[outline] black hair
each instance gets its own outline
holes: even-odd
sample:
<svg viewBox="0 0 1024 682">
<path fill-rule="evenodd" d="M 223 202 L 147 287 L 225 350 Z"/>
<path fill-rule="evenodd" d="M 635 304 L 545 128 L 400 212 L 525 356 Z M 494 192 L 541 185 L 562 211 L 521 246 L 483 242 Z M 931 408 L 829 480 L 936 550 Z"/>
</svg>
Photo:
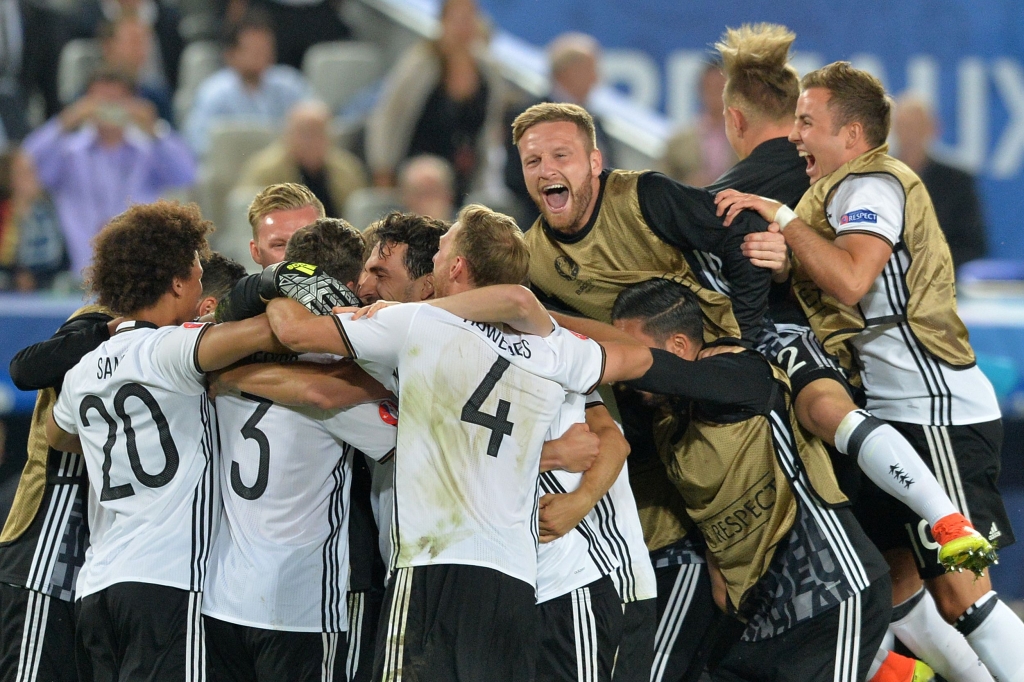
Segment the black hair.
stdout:
<svg viewBox="0 0 1024 682">
<path fill-rule="evenodd" d="M 404 263 L 412 280 L 433 272 L 433 257 L 438 252 L 440 238 L 449 230 L 449 225 L 444 221 L 409 213 L 391 212 L 382 219 L 372 235 L 378 254 L 383 259 L 385 250 L 397 245 L 404 244 L 408 246 Z"/>
<path fill-rule="evenodd" d="M 627 287 L 620 292 L 612 307 L 611 320 L 630 319 L 643 319 L 643 332 L 661 344 L 671 335 L 680 333 L 699 344 L 703 342 L 704 320 L 697 295 L 685 286 L 675 281 L 663 278 L 654 278 Z"/>
<path fill-rule="evenodd" d="M 201 260 L 201 265 L 203 269 L 202 282 L 202 298 L 213 297 L 219 302 L 239 280 L 247 275 L 245 267 L 232 259 L 228 258 L 217 252 L 212 252 L 208 259 Z"/>
<path fill-rule="evenodd" d="M 286 247 L 285 256 L 286 260 L 303 262 L 318 266 L 326 273 L 343 284 L 357 281 L 363 265 L 362 257 L 365 246 L 362 234 L 343 219 L 333 218 L 321 218 L 313 223 L 297 230 L 290 238 Z"/>
</svg>

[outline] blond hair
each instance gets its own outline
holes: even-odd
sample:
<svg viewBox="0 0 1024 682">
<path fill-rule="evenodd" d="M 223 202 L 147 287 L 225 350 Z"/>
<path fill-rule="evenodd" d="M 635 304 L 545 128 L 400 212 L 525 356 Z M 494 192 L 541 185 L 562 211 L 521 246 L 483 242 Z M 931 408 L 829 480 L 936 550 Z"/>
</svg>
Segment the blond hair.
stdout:
<svg viewBox="0 0 1024 682">
<path fill-rule="evenodd" d="M 253 231 L 253 239 L 258 240 L 258 230 L 260 222 L 271 212 L 283 210 L 292 210 L 311 206 L 317 209 L 319 218 L 325 217 L 325 209 L 322 203 L 307 186 L 296 183 L 279 183 L 268 186 L 258 193 L 250 205 L 248 212 L 248 219 Z"/>
<path fill-rule="evenodd" d="M 838 61 L 806 74 L 800 83 L 804 90 L 817 87 L 829 90 L 828 109 L 834 113 L 833 133 L 843 126 L 856 121 L 863 126 L 865 139 L 873 149 L 886 141 L 890 129 L 893 101 L 886 93 L 879 79 L 867 72 L 853 67 L 848 61 Z"/>
<path fill-rule="evenodd" d="M 592 116 L 582 107 L 574 104 L 545 102 L 531 106 L 514 120 L 512 127 L 513 131 L 513 143 L 517 146 L 525 133 L 534 126 L 542 123 L 553 122 L 569 122 L 575 124 L 588 142 L 587 152 L 591 151 L 597 147 L 595 126 Z"/>
<path fill-rule="evenodd" d="M 528 280 L 529 254 L 522 232 L 512 217 L 493 211 L 479 204 L 469 204 L 458 213 L 457 221 L 461 226 L 453 245 L 453 253 L 465 258 L 474 286 L 481 287 L 496 284 L 523 284 Z"/>
<path fill-rule="evenodd" d="M 754 24 L 745 24 L 738 28 L 728 28 L 715 47 L 721 56 L 726 83 L 723 95 L 726 105 L 752 109 L 744 112 L 749 116 L 762 116 L 773 121 L 793 116 L 800 90 L 799 75 L 789 63 L 789 50 L 797 35 L 782 25 L 766 23 Z"/>
</svg>

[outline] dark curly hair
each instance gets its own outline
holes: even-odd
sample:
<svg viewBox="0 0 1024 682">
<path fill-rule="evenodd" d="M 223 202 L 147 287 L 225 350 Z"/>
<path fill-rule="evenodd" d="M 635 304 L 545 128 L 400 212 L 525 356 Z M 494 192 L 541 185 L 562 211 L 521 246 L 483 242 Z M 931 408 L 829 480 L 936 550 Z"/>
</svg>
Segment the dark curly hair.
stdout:
<svg viewBox="0 0 1024 682">
<path fill-rule="evenodd" d="M 378 257 L 385 258 L 384 250 L 403 243 L 408 246 L 404 264 L 413 280 L 433 272 L 433 258 L 439 249 L 440 238 L 447 232 L 450 226 L 444 221 L 409 213 L 391 212 L 379 222 L 373 234 Z"/>
<path fill-rule="evenodd" d="M 309 225 L 299 229 L 291 236 L 286 246 L 285 259 L 289 261 L 298 261 L 318 266 L 327 274 L 342 283 L 354 282 L 358 280 L 362 267 L 362 257 L 365 246 L 362 234 L 344 220 L 335 218 L 322 218 Z"/>
<path fill-rule="evenodd" d="M 86 289 L 97 296 L 99 304 L 107 307 L 118 315 L 130 315 L 156 304 L 160 297 L 171 289 L 174 278 L 186 279 L 190 277 L 196 254 L 203 260 L 211 255 L 205 235 L 213 231 L 213 224 L 203 218 L 197 205 L 193 203 L 183 205 L 176 202 L 159 201 L 154 203 L 135 205 L 111 220 L 93 239 L 93 262 L 86 272 Z"/>
</svg>

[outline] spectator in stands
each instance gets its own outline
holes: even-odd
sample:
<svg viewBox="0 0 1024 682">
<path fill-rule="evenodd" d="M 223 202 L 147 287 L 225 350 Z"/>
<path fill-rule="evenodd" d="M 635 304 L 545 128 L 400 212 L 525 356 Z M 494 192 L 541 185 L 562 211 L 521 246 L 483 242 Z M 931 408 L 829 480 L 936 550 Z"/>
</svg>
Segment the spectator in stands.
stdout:
<svg viewBox="0 0 1024 682">
<path fill-rule="evenodd" d="M 264 187 L 272 184 L 289 182 L 306 185 L 322 203 L 328 217 L 339 217 L 351 191 L 367 186 L 367 178 L 362 163 L 355 155 L 332 144 L 330 133 L 331 115 L 327 106 L 314 100 L 297 104 L 289 114 L 285 132 L 282 139 L 273 143 L 250 160 L 243 169 L 240 185 Z"/>
<path fill-rule="evenodd" d="M 893 134 L 898 144 L 897 157 L 918 174 L 932 198 L 940 225 L 947 239 L 955 267 L 986 255 L 987 247 L 984 219 L 973 176 L 964 171 L 937 161 L 930 156 L 930 148 L 937 134 L 937 126 L 929 106 L 921 100 L 911 97 L 902 97 L 897 104 L 893 121 Z"/>
<path fill-rule="evenodd" d="M 502 80 L 487 57 L 484 26 L 474 0 L 445 0 L 441 12 L 441 34 L 438 39 L 417 44 L 404 55 L 387 78 L 381 98 L 368 123 L 366 147 L 367 158 L 376 186 L 394 186 L 396 170 L 403 159 L 422 154 L 434 154 L 447 160 L 456 170 L 456 196 L 460 203 L 484 168 L 488 144 L 500 139 L 502 96 Z"/>
<path fill-rule="evenodd" d="M 15 149 L 0 155 L 0 267 L 7 277 L 3 287 L 26 291 L 49 287 L 55 275 L 67 268 L 67 258 L 59 219 L 55 207 L 40 185 L 31 158 L 25 152 Z"/>
<path fill-rule="evenodd" d="M 339 3 L 332 0 L 255 0 L 254 4 L 266 10 L 271 17 L 277 41 L 279 59 L 281 63 L 297 68 L 301 68 L 304 55 L 308 48 L 317 43 L 328 41 L 344 40 L 350 38 L 350 30 L 341 19 L 338 10 Z"/>
<path fill-rule="evenodd" d="M 454 218 L 456 208 L 454 203 L 455 181 L 454 171 L 450 164 L 441 157 L 426 154 L 411 158 L 402 165 L 398 178 L 398 186 L 404 211 L 444 221 L 451 222 Z"/>
<path fill-rule="evenodd" d="M 73 274 L 78 278 L 91 257 L 91 239 L 109 219 L 125 210 L 130 203 L 154 202 L 165 190 L 189 186 L 195 181 L 196 165 L 184 141 L 173 132 L 165 121 L 160 121 L 152 103 L 135 96 L 133 83 L 118 71 L 100 70 L 92 76 L 85 95 L 27 137 L 23 147 L 35 163 L 40 181 L 53 198 L 60 218 Z"/>
<path fill-rule="evenodd" d="M 737 158 L 725 134 L 723 95 L 725 78 L 718 63 L 709 63 L 702 72 L 699 84 L 699 93 L 702 109 L 694 125 L 678 131 L 667 141 L 662 166 L 663 172 L 677 181 L 693 186 L 702 187 L 712 183 L 736 163 Z"/>
<path fill-rule="evenodd" d="M 134 81 L 137 95 L 154 103 L 160 118 L 169 122 L 173 121 L 172 93 L 168 88 L 162 74 L 157 79 L 146 68 L 154 51 L 154 41 L 151 28 L 134 15 L 123 14 L 113 22 L 102 22 L 97 31 L 97 37 L 100 41 L 104 65 L 109 68 L 122 71 Z"/>
<path fill-rule="evenodd" d="M 43 2 L 27 2 L 23 0 L 3 0 L 0 4 L 0 75 L 0 121 L 2 125 L 0 140 L 20 141 L 31 130 L 26 116 L 28 97 L 36 90 L 44 99 L 46 116 L 52 116 L 60 110 L 57 82 L 57 75 L 61 50 L 73 34 L 73 23 L 66 15 Z"/>
<path fill-rule="evenodd" d="M 190 145 L 200 158 L 207 152 L 212 125 L 219 122 L 247 122 L 278 126 L 282 125 L 288 113 L 295 104 L 311 95 L 308 85 L 300 72 L 289 66 L 275 64 L 275 38 L 267 14 L 251 9 L 242 20 L 228 28 L 225 39 L 224 59 L 227 66 L 213 74 L 199 86 L 192 109 L 185 122 L 185 133 Z"/>
<path fill-rule="evenodd" d="M 83 35 L 90 36 L 97 34 L 102 23 L 115 23 L 124 17 L 136 17 L 155 36 L 158 49 L 151 49 L 139 74 L 144 82 L 159 84 L 172 93 L 177 88 L 179 60 L 185 44 L 178 29 L 182 18 L 177 8 L 171 4 L 157 0 L 85 0 L 80 11 Z"/>
<path fill-rule="evenodd" d="M 556 37 L 548 47 L 551 82 L 550 92 L 545 98 L 532 99 L 521 105 L 508 108 L 505 113 L 504 140 L 506 151 L 506 161 L 504 173 L 505 184 L 517 200 L 517 221 L 524 229 L 528 229 L 540 215 L 526 188 L 518 149 L 512 141 L 512 123 L 517 116 L 532 105 L 543 102 L 561 102 L 577 104 L 587 109 L 591 93 L 599 81 L 599 68 L 600 46 L 594 37 L 582 33 L 570 32 Z M 597 116 L 594 120 L 598 147 L 602 151 L 605 168 L 614 168 L 611 144 Z"/>
</svg>

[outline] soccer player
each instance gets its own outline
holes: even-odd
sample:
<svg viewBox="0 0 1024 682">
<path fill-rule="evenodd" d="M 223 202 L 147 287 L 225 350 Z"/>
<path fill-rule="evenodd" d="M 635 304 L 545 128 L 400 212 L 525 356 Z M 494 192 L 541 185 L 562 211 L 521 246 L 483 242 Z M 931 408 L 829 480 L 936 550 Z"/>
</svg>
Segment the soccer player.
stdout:
<svg viewBox="0 0 1024 682">
<path fill-rule="evenodd" d="M 221 477 L 224 517 L 212 557 L 203 609 L 212 677 L 228 680 L 352 680 L 357 672 L 360 650 L 373 649 L 361 642 L 363 613 L 374 619 L 373 605 L 345 598 L 348 591 L 362 598 L 371 585 L 351 585 L 349 563 L 370 561 L 375 548 L 373 541 L 358 558 L 349 554 L 350 495 L 354 466 L 364 453 L 378 460 L 394 451 L 396 433 L 393 407 L 376 401 L 342 410 L 282 406 L 268 399 L 268 392 L 246 392 L 255 375 L 249 374 L 238 395 L 218 395 L 216 403 L 222 452 Z M 353 287 L 362 266 L 363 237 L 343 220 L 321 219 L 293 233 L 284 252 L 287 259 L 316 265 L 326 274 Z M 346 631 L 353 634 L 346 649 Z"/>
<path fill-rule="evenodd" d="M 863 680 L 874 675 L 873 664 L 886 630 L 891 604 L 890 584 L 884 560 L 857 524 L 838 486 L 822 442 L 802 429 L 791 412 L 787 376 L 758 353 L 741 349 L 696 360 L 703 345 L 700 300 L 682 285 L 659 277 L 624 289 L 611 312 L 615 327 L 653 348 L 654 364 L 642 378 L 628 384 L 638 390 L 666 396 L 682 402 L 658 400 L 655 437 L 670 478 L 684 499 L 689 514 L 707 542 L 708 559 L 724 582 L 727 611 L 747 623 L 744 631 L 712 673 L 715 679 Z M 618 333 L 592 321 L 559 317 L 570 328 L 608 341 Z M 914 665 L 910 660 L 892 656 L 886 665 Z"/>
<path fill-rule="evenodd" d="M 88 543 L 88 530 L 84 521 L 87 491 L 85 467 L 80 453 L 60 453 L 46 446 L 45 426 L 65 373 L 110 336 L 122 319 L 114 319 L 103 306 L 87 306 L 75 312 L 51 339 L 21 350 L 11 361 L 11 375 L 22 390 L 40 390 L 29 436 L 29 459 L 19 483 L 18 505 L 0 537 L 0 599 L 5 603 L 0 609 L 5 615 L 0 633 L 0 679 L 35 680 L 77 680 L 74 660 L 65 653 L 74 647 L 74 615 L 75 585 Z M 214 252 L 204 264 L 203 297 L 195 313 L 202 316 L 245 270 L 241 265 Z"/>
<path fill-rule="evenodd" d="M 744 258 L 741 250 L 744 234 L 764 229 L 762 220 L 724 230 L 714 211 L 713 196 L 704 190 L 682 185 L 657 172 L 604 171 L 591 116 L 577 105 L 544 103 L 528 108 L 514 123 L 513 140 L 518 147 L 527 188 L 542 214 L 526 236 L 531 255 L 530 282 L 549 304 L 607 322 L 615 296 L 627 285 L 657 276 L 673 277 L 699 294 L 706 314 L 709 341 L 724 337 L 742 338 L 761 347 L 774 347 L 775 331 L 765 314 L 770 278 Z M 618 406 L 633 454 L 631 480 L 643 523 L 645 537 L 663 589 L 661 600 L 640 600 L 627 604 L 626 646 L 651 653 L 646 659 L 631 657 L 616 667 L 616 681 L 649 680 L 656 645 L 662 663 L 675 642 L 686 643 L 678 638 L 679 624 L 697 594 L 696 611 L 711 612 L 709 586 L 692 567 L 703 560 L 685 538 L 685 517 L 650 444 L 649 411 L 617 394 Z M 644 644 L 628 644 L 633 637 L 645 640 Z"/>
<path fill-rule="evenodd" d="M 258 193 L 249 207 L 248 218 L 253 231 L 253 236 L 250 242 L 250 252 L 254 262 L 264 268 L 284 260 L 284 254 L 288 241 L 295 231 L 325 216 L 325 210 L 322 203 L 306 186 L 295 183 L 279 183 L 268 186 Z"/>
<path fill-rule="evenodd" d="M 365 304 L 371 304 L 379 300 L 402 302 L 417 302 L 431 299 L 434 295 L 433 272 L 433 257 L 438 251 L 440 238 L 449 230 L 447 223 L 424 216 L 391 212 L 379 222 L 370 239 L 369 254 L 359 278 L 356 293 Z"/>
<path fill-rule="evenodd" d="M 953 264 L 928 194 L 919 178 L 904 164 L 888 155 L 885 140 L 889 130 L 891 103 L 878 79 L 841 61 L 804 75 L 790 138 L 806 161 L 806 171 L 812 185 L 794 212 L 775 200 L 728 190 L 718 194 L 719 209 L 727 220 L 746 208 L 778 220 L 786 244 L 794 254 L 793 290 L 825 348 L 859 370 L 869 411 L 892 425 L 917 448 L 966 518 L 1002 547 L 1013 543 L 1014 537 L 995 482 L 1002 434 L 1000 411 L 991 385 L 976 365 L 966 329 L 956 312 Z M 893 571 L 896 603 L 907 601 L 921 588 L 915 572 L 925 579 L 943 616 L 960 630 L 996 679 L 1024 679 L 1024 650 L 1014 644 L 1024 640 L 1024 625 L 991 589 L 990 577 L 946 572 L 935 553 L 949 532 L 937 524 L 928 538 L 928 522 L 885 495 L 862 503 L 891 533 L 883 547 Z"/>
<path fill-rule="evenodd" d="M 892 427 L 856 408 L 842 368 L 818 342 L 801 307 L 791 295 L 787 271 L 782 282 L 774 284 L 768 305 L 784 346 L 775 357 L 780 367 L 787 371 L 792 389 L 794 410 L 801 424 L 826 442 L 846 448 L 873 481 L 929 521 L 958 531 L 948 537 L 950 542 L 969 534 L 962 530 L 970 524 L 964 520 L 908 441 Z M 788 138 L 799 92 L 799 77 L 788 61 L 788 52 L 796 35 L 781 25 L 761 24 L 728 30 L 716 47 L 721 55 L 726 79 L 724 94 L 726 133 L 741 161 L 709 188 L 716 191 L 730 188 L 774 199 L 794 209 L 810 185 L 805 162 Z M 923 660 L 948 680 L 992 680 L 960 633 L 944 622 L 922 591 L 894 608 L 894 632 Z M 785 256 L 785 242 L 781 241 L 781 253 L 763 248 L 775 233 L 751 234 L 743 250 L 755 263 L 774 267 L 778 255 Z M 858 496 L 861 478 L 854 475 L 854 482 L 843 486 L 853 498 Z M 988 541 L 973 533 L 978 547 L 984 547 Z M 869 524 L 864 529 L 871 538 L 876 528 Z M 905 486 L 895 473 L 915 483 Z M 960 523 L 940 520 L 952 514 Z M 850 437 L 862 423 L 861 437 Z M 849 445 L 859 445 L 859 452 L 849 451 Z"/>
<path fill-rule="evenodd" d="M 338 353 L 395 367 L 400 378 L 400 420 L 396 460 L 392 566 L 378 640 L 374 679 L 391 679 L 399 672 L 411 679 L 531 679 L 534 667 L 530 652 L 536 651 L 535 587 L 537 532 L 537 491 L 542 441 L 568 390 L 586 394 L 599 383 L 642 373 L 650 359 L 643 347 L 613 346 L 606 350 L 553 326 L 547 314 L 527 292 L 523 319 L 507 320 L 514 327 L 550 334 L 544 337 L 505 332 L 490 324 L 469 322 L 436 307 L 445 305 L 444 296 L 490 284 L 523 282 L 529 258 L 515 221 L 479 206 L 469 206 L 443 238 L 435 260 L 434 285 L 439 298 L 427 304 L 397 304 L 368 319 L 317 318 L 300 307 L 270 301 L 268 315 L 294 351 Z"/>
<path fill-rule="evenodd" d="M 205 656 L 199 609 L 218 500 L 216 481 L 214 419 L 206 394 L 204 371 L 220 369 L 256 351 L 274 351 L 280 348 L 264 318 L 220 326 L 192 323 L 202 291 L 200 256 L 208 253 L 206 234 L 212 225 L 201 218 L 197 207 L 159 202 L 134 206 L 111 221 L 96 238 L 88 283 L 99 304 L 124 317 L 113 335 L 70 370 L 46 427 L 47 442 L 56 450 L 83 453 L 90 484 L 88 514 L 90 545 L 77 584 L 76 662 L 84 679 L 196 679 L 204 677 Z"/>
</svg>

